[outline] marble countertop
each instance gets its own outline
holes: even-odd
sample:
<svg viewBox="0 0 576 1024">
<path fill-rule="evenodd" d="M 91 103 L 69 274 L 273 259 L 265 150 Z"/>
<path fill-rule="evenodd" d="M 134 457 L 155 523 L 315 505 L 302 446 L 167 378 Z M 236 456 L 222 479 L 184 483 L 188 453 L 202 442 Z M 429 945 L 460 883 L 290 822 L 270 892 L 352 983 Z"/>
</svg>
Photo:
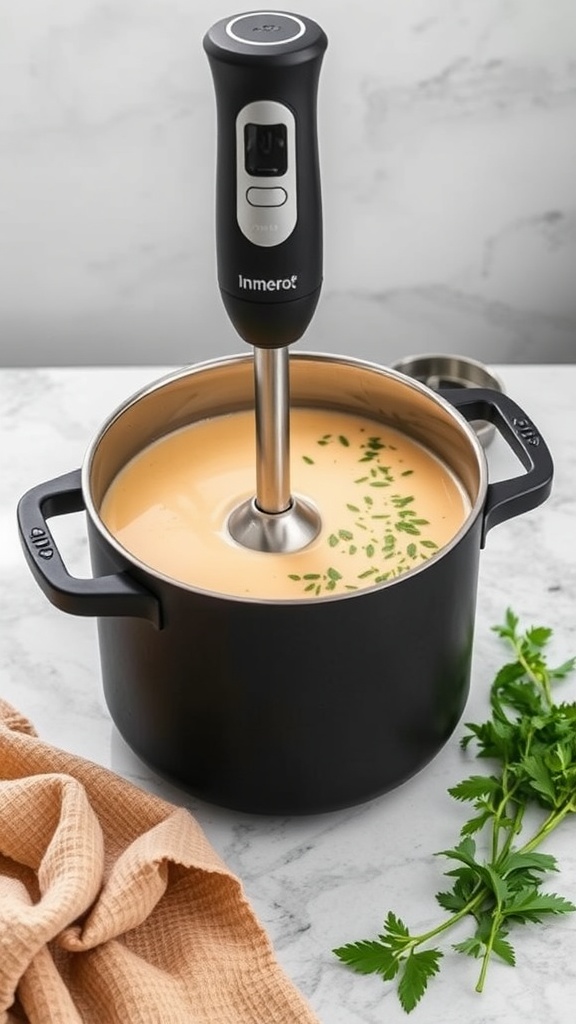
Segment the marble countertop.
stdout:
<svg viewBox="0 0 576 1024">
<path fill-rule="evenodd" d="M 95 623 L 56 611 L 33 583 L 17 539 L 14 510 L 18 499 L 30 486 L 80 466 L 86 447 L 104 418 L 133 391 L 162 375 L 158 368 L 0 370 L 0 605 L 3 628 L 0 643 L 0 694 L 32 719 L 43 739 L 107 766 L 142 787 L 189 808 L 232 870 L 237 872 L 256 911 L 271 936 L 279 959 L 324 1024 L 395 1024 L 406 1019 L 391 988 L 377 977 L 356 976 L 337 962 L 330 949 L 347 941 L 376 935 L 389 908 L 415 927 L 426 928 L 439 917 L 433 894 L 443 885 L 442 864 L 432 854 L 455 843 L 464 811 L 445 791 L 471 771 L 458 744 L 461 726 L 428 769 L 392 793 L 353 809 L 307 818 L 260 818 L 209 806 L 159 779 L 131 753 L 112 724 L 101 693 Z M 576 366 L 505 366 L 496 368 L 508 392 L 535 421 L 549 445 L 557 467 L 553 492 L 545 506 L 491 530 L 481 560 L 471 692 L 464 720 L 482 720 L 488 715 L 487 688 L 507 654 L 490 630 L 511 604 L 525 625 L 541 623 L 555 628 L 554 655 L 560 661 L 576 653 L 576 547 L 574 543 L 576 508 Z M 484 995 L 474 993 L 478 962 L 452 954 L 445 958 L 442 971 L 411 1018 L 424 1024 L 493 1024 L 544 1020 L 554 1024 L 566 1021 L 566 1000 L 576 989 L 576 914 L 516 935 L 517 967 L 493 964 Z M 548 845 L 562 867 L 551 888 L 576 900 L 576 823 L 569 824 Z M 81 515 L 51 522 L 69 566 L 79 574 L 89 571 Z M 488 452 L 491 477 L 513 475 L 518 469 L 499 437 Z M 576 694 L 576 680 L 565 693 Z"/>
</svg>

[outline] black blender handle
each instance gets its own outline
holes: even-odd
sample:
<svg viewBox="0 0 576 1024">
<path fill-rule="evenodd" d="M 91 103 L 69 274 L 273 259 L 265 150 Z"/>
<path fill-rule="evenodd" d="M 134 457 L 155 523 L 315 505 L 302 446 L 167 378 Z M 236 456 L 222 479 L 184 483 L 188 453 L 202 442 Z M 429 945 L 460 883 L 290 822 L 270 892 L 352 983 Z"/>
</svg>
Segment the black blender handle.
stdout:
<svg viewBox="0 0 576 1024">
<path fill-rule="evenodd" d="M 85 510 L 85 505 L 81 483 L 81 470 L 76 470 L 54 479 L 41 483 L 25 493 L 18 504 L 17 517 L 20 538 L 27 562 L 38 585 L 54 606 L 68 613 L 84 616 L 130 616 L 148 619 L 157 627 L 161 626 L 160 604 L 156 596 L 125 572 L 92 578 L 79 578 L 71 576 L 67 570 L 47 523 L 48 518 Z"/>
<path fill-rule="evenodd" d="M 217 111 L 216 238 L 219 287 L 226 310 L 241 338 L 259 348 L 281 348 L 299 339 L 306 330 L 318 302 L 322 280 L 322 222 L 316 110 L 318 81 L 327 39 L 322 29 L 312 20 L 299 15 L 270 11 L 237 15 L 215 23 L 203 40 L 214 80 Z"/>
<path fill-rule="evenodd" d="M 541 505 L 550 494 L 554 470 L 551 454 L 538 429 L 520 406 L 504 393 L 489 389 L 464 388 L 439 390 L 439 394 L 462 413 L 467 420 L 486 420 L 493 423 L 527 471 L 519 476 L 489 484 L 483 512 L 482 547 L 485 542 L 487 532 L 496 525 L 518 515 L 525 513 Z"/>
</svg>

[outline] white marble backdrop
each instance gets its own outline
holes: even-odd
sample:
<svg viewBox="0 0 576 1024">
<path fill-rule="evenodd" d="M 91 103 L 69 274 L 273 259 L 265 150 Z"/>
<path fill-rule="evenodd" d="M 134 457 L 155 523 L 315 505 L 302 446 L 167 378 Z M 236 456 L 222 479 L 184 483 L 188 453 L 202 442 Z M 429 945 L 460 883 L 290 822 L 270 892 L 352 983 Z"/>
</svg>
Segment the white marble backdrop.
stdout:
<svg viewBox="0 0 576 1024">
<path fill-rule="evenodd" d="M 573 361 L 576 353 L 576 6 L 573 0 L 353 0 L 306 0 L 296 9 L 322 23 L 330 42 L 320 83 L 320 124 L 326 235 L 325 285 L 320 307 L 301 347 L 355 354 L 385 362 L 418 351 L 461 352 L 489 362 Z M 242 349 L 221 307 L 215 281 L 213 219 L 215 119 L 212 83 L 201 43 L 204 32 L 217 19 L 247 8 L 204 0 L 13 0 L 0 10 L 0 364 L 185 363 Z"/>
</svg>

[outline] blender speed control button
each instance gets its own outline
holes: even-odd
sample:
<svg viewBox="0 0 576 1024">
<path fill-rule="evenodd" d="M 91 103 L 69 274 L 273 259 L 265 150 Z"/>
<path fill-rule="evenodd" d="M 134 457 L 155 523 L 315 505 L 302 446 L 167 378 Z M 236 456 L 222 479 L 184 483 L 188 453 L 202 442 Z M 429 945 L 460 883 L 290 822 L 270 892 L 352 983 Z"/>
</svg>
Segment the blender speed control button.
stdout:
<svg viewBox="0 0 576 1024">
<path fill-rule="evenodd" d="M 288 198 L 286 190 L 280 187 L 269 188 L 251 187 L 247 190 L 246 197 L 249 204 L 256 207 L 279 207 L 285 204 Z"/>
</svg>

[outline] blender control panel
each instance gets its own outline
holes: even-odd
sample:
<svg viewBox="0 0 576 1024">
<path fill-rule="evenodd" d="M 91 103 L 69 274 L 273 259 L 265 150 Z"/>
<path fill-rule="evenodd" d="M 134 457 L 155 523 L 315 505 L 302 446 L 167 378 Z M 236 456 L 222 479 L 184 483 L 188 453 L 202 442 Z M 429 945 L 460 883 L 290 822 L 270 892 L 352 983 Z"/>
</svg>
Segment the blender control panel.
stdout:
<svg viewBox="0 0 576 1024">
<path fill-rule="evenodd" d="M 245 106 L 239 113 L 236 120 L 236 140 L 237 222 L 244 236 L 255 245 L 270 247 L 280 244 L 288 238 L 296 226 L 297 214 L 296 171 L 296 135 L 294 114 L 286 106 L 276 101 L 255 101 Z"/>
</svg>

